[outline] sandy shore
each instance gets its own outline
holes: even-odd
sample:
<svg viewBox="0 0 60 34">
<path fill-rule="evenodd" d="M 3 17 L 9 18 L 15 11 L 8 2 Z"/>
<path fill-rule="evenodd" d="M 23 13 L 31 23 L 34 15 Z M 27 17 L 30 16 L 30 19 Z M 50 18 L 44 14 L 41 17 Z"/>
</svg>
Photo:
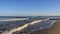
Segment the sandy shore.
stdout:
<svg viewBox="0 0 60 34">
<path fill-rule="evenodd" d="M 55 23 L 52 28 L 51 28 L 47 30 L 42 31 L 40 32 L 41 31 L 30 33 L 33 34 L 60 34 L 60 21 L 59 21 Z"/>
</svg>

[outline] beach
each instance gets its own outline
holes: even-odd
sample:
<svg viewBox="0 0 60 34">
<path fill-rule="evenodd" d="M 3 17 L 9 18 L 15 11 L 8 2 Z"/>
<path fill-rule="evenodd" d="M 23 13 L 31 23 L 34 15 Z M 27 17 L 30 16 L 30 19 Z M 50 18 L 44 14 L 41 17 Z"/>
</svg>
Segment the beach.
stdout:
<svg viewBox="0 0 60 34">
<path fill-rule="evenodd" d="M 31 33 L 32 34 L 60 34 L 60 21 L 59 21 L 55 23 L 50 29 L 42 31 L 39 31 Z"/>
<path fill-rule="evenodd" d="M 16 28 L 13 28 L 7 31 L 7 30 L 4 32 L 0 34 L 60 34 L 60 20 L 46 20 L 46 19 L 45 20 L 36 20 L 36 21 L 33 21 L 29 23 L 24 24 L 23 26 L 20 27 L 19 25 L 20 25 L 20 23 L 25 23 L 24 21 L 21 21 L 21 22 L 19 21 L 20 19 L 15 19 L 15 20 L 14 19 L 9 19 L 7 23 L 10 24 L 10 23 L 8 23 L 10 20 L 14 20 L 14 22 L 11 22 L 11 24 L 16 24 L 16 25 L 12 25 L 13 27 L 16 27 Z M 40 28 L 44 30 L 40 30 Z M 17 22 L 15 20 L 18 20 Z M 52 26 L 51 29 L 50 26 Z M 8 29 L 8 27 L 6 27 Z M 16 22 L 16 23 L 15 22 Z M 54 24 L 53 23 L 54 23 Z M 11 25 L 10 25 L 11 26 Z M 44 29 L 43 28 L 44 28 Z M 40 30 L 40 31 L 39 30 Z M 34 32 L 33 32 L 34 31 Z"/>
</svg>

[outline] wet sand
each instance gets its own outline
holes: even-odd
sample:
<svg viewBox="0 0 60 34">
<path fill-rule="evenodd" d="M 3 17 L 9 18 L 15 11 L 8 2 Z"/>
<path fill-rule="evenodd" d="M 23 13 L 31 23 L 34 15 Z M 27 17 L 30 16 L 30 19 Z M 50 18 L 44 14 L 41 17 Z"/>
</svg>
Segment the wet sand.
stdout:
<svg viewBox="0 0 60 34">
<path fill-rule="evenodd" d="M 60 21 L 57 22 L 53 25 L 54 26 L 50 28 L 50 29 L 42 31 L 34 32 L 30 34 L 60 34 Z"/>
</svg>

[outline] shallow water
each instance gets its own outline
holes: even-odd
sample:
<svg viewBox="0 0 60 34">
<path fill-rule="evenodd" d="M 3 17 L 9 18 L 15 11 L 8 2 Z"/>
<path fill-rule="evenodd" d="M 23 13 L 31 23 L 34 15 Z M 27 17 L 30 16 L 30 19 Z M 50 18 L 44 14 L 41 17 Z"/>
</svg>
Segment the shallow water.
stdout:
<svg viewBox="0 0 60 34">
<path fill-rule="evenodd" d="M 5 32 L 6 33 L 5 31 L 9 30 L 7 31 L 9 31 L 15 28 L 18 28 L 24 25 L 29 23 L 33 23 L 33 25 L 29 24 L 26 28 L 27 29 L 23 31 L 25 32 L 27 30 L 28 30 L 27 34 L 29 31 L 29 33 L 34 31 L 43 30 L 49 29 L 53 24 L 53 22 L 56 20 L 45 20 L 44 22 L 44 20 L 41 22 L 39 22 L 35 24 L 33 22 L 29 20 L 19 20 L 17 21 L 8 21 L 0 22 L 0 33 L 1 34 L 1 32 Z M 1 20 L 3 20 L 3 18 L 0 19 Z M 4 19 L 6 19 L 5 17 Z"/>
</svg>

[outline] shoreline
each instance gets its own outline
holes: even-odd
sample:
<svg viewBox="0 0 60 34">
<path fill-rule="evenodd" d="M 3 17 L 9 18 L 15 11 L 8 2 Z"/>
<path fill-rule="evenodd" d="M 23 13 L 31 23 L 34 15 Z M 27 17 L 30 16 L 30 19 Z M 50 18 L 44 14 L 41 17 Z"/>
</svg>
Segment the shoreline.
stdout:
<svg viewBox="0 0 60 34">
<path fill-rule="evenodd" d="M 39 31 L 31 33 L 32 34 L 60 34 L 60 20 L 55 23 L 54 24 L 50 29 L 42 31 Z"/>
</svg>

